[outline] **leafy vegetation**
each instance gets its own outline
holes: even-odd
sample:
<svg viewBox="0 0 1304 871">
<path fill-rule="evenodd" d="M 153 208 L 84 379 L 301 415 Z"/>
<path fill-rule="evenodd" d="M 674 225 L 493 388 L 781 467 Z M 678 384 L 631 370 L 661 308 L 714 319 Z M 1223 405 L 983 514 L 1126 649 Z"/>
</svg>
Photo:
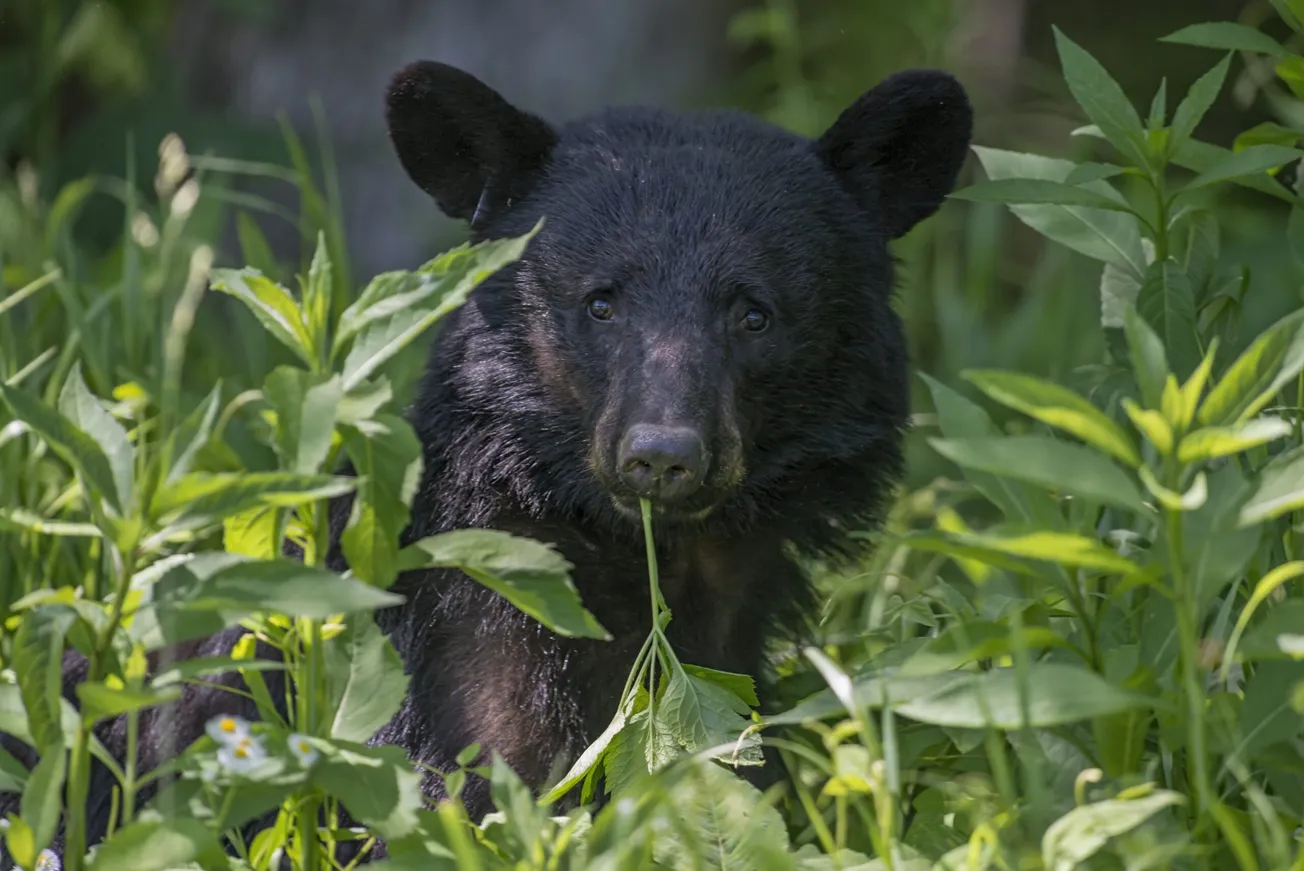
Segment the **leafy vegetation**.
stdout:
<svg viewBox="0 0 1304 871">
<path fill-rule="evenodd" d="M 530 236 L 456 248 L 413 270 L 378 275 L 358 291 L 346 266 L 336 199 L 317 190 L 304 147 L 288 134 L 292 170 L 189 154 L 175 136 L 161 143 L 152 199 L 128 179 L 75 179 L 47 199 L 21 176 L 0 188 L 0 621 L 0 728 L 37 750 L 33 770 L 0 752 L 0 788 L 23 796 L 3 835 L 23 868 L 43 867 L 63 808 L 70 808 L 64 869 L 322 868 L 335 844 L 387 842 L 389 867 L 452 868 L 1112 869 L 1304 869 L 1304 314 L 1297 291 L 1304 269 L 1304 183 L 1286 181 L 1301 158 L 1304 9 L 1292 0 L 1272 0 L 1290 40 L 1233 22 L 1196 23 L 1165 38 L 1226 53 L 1182 96 L 1161 89 L 1141 112 L 1087 50 L 1055 31 L 1064 80 L 1088 123 L 1074 134 L 1091 152 L 1081 162 L 977 145 L 984 180 L 956 193 L 955 213 L 989 216 L 1004 208 L 1080 273 L 1092 267 L 1099 330 L 1084 367 L 1064 358 L 1053 372 L 942 359 L 921 380 L 930 411 L 912 437 L 938 478 L 903 492 L 875 541 L 874 555 L 852 576 L 809 566 L 829 596 L 814 645 L 775 652 L 784 697 L 777 713 L 758 714 L 752 679 L 683 663 L 669 644 L 647 514 L 651 624 L 609 728 L 553 787 L 537 800 L 500 759 L 485 767 L 497 812 L 476 824 L 458 801 L 478 747 L 441 775 L 453 799 L 430 808 L 402 751 L 363 743 L 396 709 L 408 686 L 396 653 L 371 619 L 399 571 L 426 566 L 457 567 L 557 633 L 603 639 L 607 633 L 576 595 L 564 557 L 545 545 L 489 530 L 458 530 L 398 548 L 420 467 L 420 444 L 398 410 L 421 361 L 422 336 L 495 270 L 517 258 Z M 92 727 L 124 714 L 134 735 L 142 712 L 224 672 L 239 672 L 261 710 L 261 723 L 222 717 L 160 773 L 109 760 Z M 231 174 L 272 175 L 301 189 L 307 260 L 294 269 L 278 264 L 248 212 L 238 217 L 242 268 L 216 267 L 212 242 Z M 1237 63 L 1269 72 L 1278 121 L 1254 126 L 1226 148 L 1194 137 Z M 1237 188 L 1262 201 L 1259 226 L 1287 263 L 1236 259 L 1223 200 Z M 92 757 L 112 768 L 124 823 L 100 846 L 86 844 L 83 814 Z M 153 651 L 237 623 L 247 633 L 230 658 L 145 663 Z M 82 246 L 76 225 L 82 203 L 98 195 L 119 205 L 123 232 L 107 253 Z M 348 572 L 327 567 L 326 501 L 349 491 L 355 503 L 342 539 Z M 738 775 L 767 742 L 780 753 L 787 775 L 763 794 Z M 77 711 L 60 698 L 59 662 L 66 647 L 90 660 Z M 262 675 L 283 670 L 293 703 L 278 711 Z M 277 823 L 246 844 L 236 829 L 270 809 Z M 615 796 L 600 808 L 587 804 L 599 773 Z M 139 795 L 164 772 L 177 775 L 153 800 Z M 254 659 L 255 640 L 279 650 L 281 661 Z M 556 801 L 577 795 L 586 805 L 561 814 Z M 939 259 L 946 228 L 923 249 Z M 222 855 L 221 837 L 239 844 L 235 860 Z M 301 562 L 281 557 L 286 540 L 298 546 Z M 360 475 L 333 474 L 346 457 Z"/>
</svg>

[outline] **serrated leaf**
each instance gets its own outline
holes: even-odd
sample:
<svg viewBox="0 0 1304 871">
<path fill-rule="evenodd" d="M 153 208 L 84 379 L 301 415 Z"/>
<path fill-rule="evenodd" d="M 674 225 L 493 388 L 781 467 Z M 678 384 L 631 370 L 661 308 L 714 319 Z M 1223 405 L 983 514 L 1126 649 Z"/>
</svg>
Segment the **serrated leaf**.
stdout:
<svg viewBox="0 0 1304 871">
<path fill-rule="evenodd" d="M 233 296 L 242 302 L 273 337 L 290 349 L 302 360 L 310 366 L 314 364 L 311 339 L 307 331 L 302 310 L 297 302 L 286 289 L 253 268 L 213 270 L 210 284 L 213 289 Z"/>
<path fill-rule="evenodd" d="M 1078 445 L 1039 436 L 1007 436 L 953 440 L 930 439 L 930 444 L 943 456 L 962 466 L 1012 478 L 1050 490 L 1143 514 L 1148 512 L 1139 490 L 1129 476 L 1099 453 Z"/>
<path fill-rule="evenodd" d="M 541 803 L 549 804 L 554 803 L 585 778 L 594 767 L 599 764 L 612 742 L 625 726 L 628 719 L 624 711 L 619 711 L 604 730 L 580 755 L 567 773 L 545 794 L 540 799 Z"/>
<path fill-rule="evenodd" d="M 695 753 L 718 745 L 729 744 L 730 748 L 720 757 L 731 764 L 762 765 L 759 736 L 753 733 L 739 743 L 739 736 L 749 723 L 750 708 L 742 699 L 722 686 L 690 674 L 681 668 L 672 669 L 671 678 L 657 707 L 658 720 L 668 725 L 675 740 L 684 751 Z"/>
<path fill-rule="evenodd" d="M 1097 60 L 1066 36 L 1056 27 L 1054 33 L 1065 79 L 1070 91 L 1089 118 L 1119 151 L 1131 158 L 1137 166 L 1148 166 L 1148 158 L 1144 130 L 1138 114 L 1120 87 Z"/>
<path fill-rule="evenodd" d="M 609 640 L 611 636 L 583 606 L 570 576 L 571 564 L 557 551 L 547 544 L 488 529 L 464 529 L 425 538 L 403 549 L 399 556 L 400 571 L 436 568 L 458 569 L 500 595 L 556 633 L 567 636 Z"/>
<path fill-rule="evenodd" d="M 674 782 L 666 806 L 686 827 L 665 826 L 655 829 L 660 833 L 653 848 L 657 867 L 703 871 L 734 871 L 791 867 L 788 836 L 782 817 L 756 788 L 718 766 L 699 763 L 691 766 Z"/>
<path fill-rule="evenodd" d="M 1024 414 L 1072 434 L 1134 467 L 1141 463 L 1134 443 L 1123 430 L 1086 399 L 1066 387 L 1030 375 L 994 370 L 968 370 L 961 375 L 994 400 Z"/>
<path fill-rule="evenodd" d="M 1304 156 L 1304 151 L 1277 145 L 1256 145 L 1231 154 L 1199 174 L 1182 188 L 1183 193 L 1198 189 L 1213 184 L 1245 176 L 1254 176 L 1283 165 Z"/>
<path fill-rule="evenodd" d="M 1224 425 L 1247 420 L 1263 409 L 1284 386 L 1304 369 L 1304 310 L 1299 310 L 1282 319 L 1261 333 L 1229 368 L 1220 380 L 1212 388 L 1199 408 L 1197 418 L 1203 425 Z"/>
<path fill-rule="evenodd" d="M 329 735 L 335 740 L 368 742 L 400 709 L 406 696 L 409 682 L 402 660 L 387 637 L 376 625 L 370 614 L 361 613 L 350 618 L 346 632 L 330 642 L 342 646 L 348 669 Z"/>
<path fill-rule="evenodd" d="M 756 693 L 754 678 L 749 675 L 722 671 L 685 663 L 681 666 L 687 673 L 697 678 L 717 684 L 740 699 L 750 707 L 757 707 L 760 703 Z"/>
<path fill-rule="evenodd" d="M 1042 235 L 1096 260 L 1116 263 L 1141 276 L 1146 266 L 1139 224 L 1134 216 L 1105 210 L 1052 204 L 1010 205 L 1013 214 Z M 1037 179 L 1063 183 L 1077 167 L 1070 161 L 974 145 L 973 149 L 990 179 Z M 1078 184 L 1080 188 L 1107 196 L 1118 197 L 1117 191 L 1099 179 Z"/>
<path fill-rule="evenodd" d="M 1289 53 L 1279 42 L 1258 30 L 1248 26 L 1232 22 L 1210 22 L 1189 25 L 1163 37 L 1158 41 L 1234 51 L 1244 51 L 1265 54 L 1278 58 L 1286 57 Z"/>
</svg>

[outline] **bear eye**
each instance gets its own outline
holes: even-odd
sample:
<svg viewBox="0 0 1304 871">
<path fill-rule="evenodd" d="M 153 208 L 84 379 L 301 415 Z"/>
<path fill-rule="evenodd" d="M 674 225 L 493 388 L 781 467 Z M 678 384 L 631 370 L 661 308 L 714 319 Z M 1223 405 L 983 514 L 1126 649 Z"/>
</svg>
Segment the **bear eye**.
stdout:
<svg viewBox="0 0 1304 871">
<path fill-rule="evenodd" d="M 756 333 L 762 332 L 768 327 L 770 319 L 766 313 L 758 309 L 753 308 L 748 310 L 744 315 L 741 322 L 743 328 L 749 332 Z"/>
<path fill-rule="evenodd" d="M 609 299 L 604 296 L 595 296 L 588 301 L 587 306 L 587 310 L 589 314 L 594 320 L 601 321 L 609 321 L 615 316 L 615 310 L 614 305 Z"/>
</svg>

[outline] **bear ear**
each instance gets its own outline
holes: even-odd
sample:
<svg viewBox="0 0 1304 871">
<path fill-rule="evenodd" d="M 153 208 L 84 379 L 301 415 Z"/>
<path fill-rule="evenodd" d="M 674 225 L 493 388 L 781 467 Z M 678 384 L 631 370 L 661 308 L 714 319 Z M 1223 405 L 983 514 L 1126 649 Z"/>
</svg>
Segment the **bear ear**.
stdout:
<svg viewBox="0 0 1304 871">
<path fill-rule="evenodd" d="M 896 73 L 859 97 L 815 143 L 817 153 L 862 205 L 880 215 L 891 238 L 899 238 L 936 210 L 952 190 L 971 144 L 973 113 L 966 91 L 952 75 L 938 70 L 914 69 Z"/>
<path fill-rule="evenodd" d="M 511 105 L 497 92 L 472 75 L 448 65 L 421 60 L 404 67 L 392 77 L 387 96 L 387 126 L 396 154 L 410 178 L 436 200 L 444 214 L 476 223 L 525 193 L 541 172 L 557 140 L 556 132 L 543 120 Z"/>
</svg>

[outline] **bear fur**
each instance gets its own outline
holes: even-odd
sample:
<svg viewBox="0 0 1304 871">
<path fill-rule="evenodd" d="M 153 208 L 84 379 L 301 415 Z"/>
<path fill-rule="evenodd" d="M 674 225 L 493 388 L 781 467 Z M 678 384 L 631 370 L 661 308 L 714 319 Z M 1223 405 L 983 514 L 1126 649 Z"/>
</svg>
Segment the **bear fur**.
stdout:
<svg viewBox="0 0 1304 871">
<path fill-rule="evenodd" d="M 650 619 L 638 494 L 654 497 L 662 588 L 673 615 L 668 636 L 685 662 L 759 677 L 763 697 L 766 649 L 775 639 L 802 634 L 812 607 L 812 592 L 791 553 L 845 558 L 861 547 L 845 532 L 872 527 L 902 467 L 902 436 L 908 420 L 908 362 L 903 327 L 892 307 L 894 276 L 889 244 L 934 212 L 952 189 L 971 143 L 972 113 L 965 91 L 951 75 L 926 69 L 897 73 L 865 93 L 821 136 L 811 141 L 741 112 L 611 108 L 559 127 L 521 110 L 467 72 L 421 61 L 394 76 L 386 105 L 390 135 L 403 168 L 446 214 L 469 221 L 473 240 L 517 236 L 546 220 L 519 262 L 490 277 L 441 328 L 410 418 L 423 444 L 425 469 L 404 543 L 456 528 L 489 527 L 553 543 L 570 562 L 581 599 L 613 636 L 610 642 L 558 637 L 470 578 L 448 571 L 408 572 L 393 587 L 407 602 L 376 615 L 412 675 L 407 701 L 374 741 L 402 745 L 412 759 L 443 769 L 471 742 L 498 752 L 533 788 L 545 787 L 608 723 Z M 181 702 L 141 717 L 142 768 L 160 764 L 163 746 L 186 747 L 216 712 L 256 716 L 251 702 L 210 688 L 187 687 Z M 97 764 L 91 789 L 91 844 L 103 836 L 108 819 L 109 774 Z M 172 653 L 212 657 L 227 652 L 242 630 L 236 628 Z M 473 818 L 490 809 L 486 783 L 473 778 L 464 795 Z M 126 753 L 123 722 L 102 723 L 98 735 L 119 759 Z M 65 660 L 65 691 L 70 699 L 86 662 L 73 652 Z M 628 459 L 651 444 L 653 466 Z M 8 739 L 5 746 L 32 762 L 30 748 Z M 635 441 L 634 430 L 680 441 Z M 337 536 L 349 506 L 341 502 L 333 520 Z M 437 798 L 442 784 L 432 775 L 424 787 Z M 273 671 L 266 676 L 274 694 L 283 690 Z M 0 813 L 17 809 L 17 796 L 8 796 Z M 655 466 L 665 477 L 637 477 Z"/>
</svg>

